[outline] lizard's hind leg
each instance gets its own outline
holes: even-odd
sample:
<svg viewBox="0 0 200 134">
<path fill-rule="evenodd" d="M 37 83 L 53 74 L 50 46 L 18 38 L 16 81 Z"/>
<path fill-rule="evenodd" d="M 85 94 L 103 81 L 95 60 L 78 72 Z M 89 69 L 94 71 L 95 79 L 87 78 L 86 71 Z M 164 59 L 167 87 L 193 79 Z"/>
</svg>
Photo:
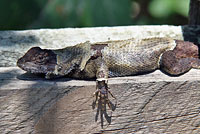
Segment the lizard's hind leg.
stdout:
<svg viewBox="0 0 200 134">
<path fill-rule="evenodd" d="M 160 65 L 161 70 L 162 70 L 172 75 L 179 75 L 184 73 L 188 71 L 192 68 L 200 68 L 200 61 L 198 51 L 198 47 L 192 43 L 188 42 L 180 41 L 176 41 L 177 45 L 174 50 L 172 50 L 164 52 L 161 58 Z"/>
</svg>

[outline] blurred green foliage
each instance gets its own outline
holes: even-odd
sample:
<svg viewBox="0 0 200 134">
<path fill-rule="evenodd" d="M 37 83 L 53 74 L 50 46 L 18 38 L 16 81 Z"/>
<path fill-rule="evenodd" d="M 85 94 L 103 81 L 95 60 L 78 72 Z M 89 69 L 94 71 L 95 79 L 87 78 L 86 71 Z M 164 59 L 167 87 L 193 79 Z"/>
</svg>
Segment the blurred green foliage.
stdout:
<svg viewBox="0 0 200 134">
<path fill-rule="evenodd" d="M 187 24 L 187 19 L 189 4 L 189 0 L 182 0 L 184 1 L 176 0 L 11 0 L 0 0 L 0 30 L 26 29 L 41 28 L 52 28 L 75 27 L 80 27 L 103 26 L 133 25 L 138 25 L 143 24 L 147 25 L 152 24 L 171 24 L 176 25 Z"/>
<path fill-rule="evenodd" d="M 177 13 L 178 14 L 182 15 L 186 17 L 188 16 L 189 5 L 189 1 L 188 0 L 184 0 L 180 2 L 180 0 L 152 0 L 152 1 L 149 6 L 149 10 L 152 15 L 152 16 L 159 17 L 169 17 L 169 16 Z"/>
</svg>

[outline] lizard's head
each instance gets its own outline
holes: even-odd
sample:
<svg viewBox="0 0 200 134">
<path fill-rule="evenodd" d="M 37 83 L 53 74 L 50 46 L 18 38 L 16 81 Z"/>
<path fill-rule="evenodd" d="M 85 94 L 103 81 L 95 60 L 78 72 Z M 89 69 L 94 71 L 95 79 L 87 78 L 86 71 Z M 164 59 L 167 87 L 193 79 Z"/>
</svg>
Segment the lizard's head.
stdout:
<svg viewBox="0 0 200 134">
<path fill-rule="evenodd" d="M 85 42 L 72 47 L 67 47 L 63 49 L 53 50 L 42 49 L 38 47 L 34 47 L 27 51 L 27 53 L 17 61 L 17 66 L 26 71 L 33 73 L 41 73 L 46 74 L 46 78 L 52 78 L 67 75 L 74 72 L 71 70 L 80 70 L 80 71 L 84 69 L 87 62 L 90 58 L 90 44 L 89 42 Z"/>
<path fill-rule="evenodd" d="M 72 70 L 79 68 L 82 60 L 82 57 L 74 54 L 70 51 L 68 53 L 68 50 L 52 50 L 42 49 L 39 47 L 33 47 L 26 52 L 25 55 L 20 58 L 19 59 L 17 62 L 17 66 L 24 70 L 28 72 L 37 74 L 39 73 L 46 74 L 46 78 L 53 78 L 57 76 L 61 76 L 66 75 L 72 72 Z"/>
<path fill-rule="evenodd" d="M 56 55 L 53 51 L 45 49 L 42 49 L 38 47 L 34 47 L 30 49 L 29 49 L 23 57 L 19 58 L 19 60 L 17 62 L 17 66 L 26 71 L 33 73 L 45 73 L 50 72 L 54 70 L 56 65 Z"/>
</svg>

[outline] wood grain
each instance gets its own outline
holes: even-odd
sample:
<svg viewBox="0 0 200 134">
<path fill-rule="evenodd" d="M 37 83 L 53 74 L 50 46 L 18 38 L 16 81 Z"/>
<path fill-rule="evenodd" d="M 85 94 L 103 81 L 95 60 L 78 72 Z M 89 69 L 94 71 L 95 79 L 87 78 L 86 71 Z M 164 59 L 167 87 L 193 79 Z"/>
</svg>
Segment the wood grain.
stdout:
<svg viewBox="0 0 200 134">
<path fill-rule="evenodd" d="M 102 130 L 101 125 L 101 120 L 99 116 L 98 121 L 95 123 L 96 109 L 94 111 L 91 105 L 94 99 L 92 95 L 95 90 L 95 81 L 73 80 L 65 78 L 50 81 L 38 76 L 27 74 L 15 67 L 7 67 L 9 68 L 0 67 L 0 133 L 4 134 L 9 133 L 17 133 L 58 134 L 73 134 L 104 133 L 109 134 L 114 133 L 119 134 L 123 133 L 125 134 L 134 133 L 138 134 L 143 133 L 164 133 L 168 134 L 179 133 L 183 134 L 200 133 L 200 97 L 200 90 L 199 86 L 200 76 L 200 70 L 196 70 L 194 69 L 179 77 L 171 77 L 164 74 L 158 70 L 152 73 L 148 74 L 130 77 L 122 77 L 109 79 L 109 85 L 113 94 L 117 99 L 117 105 L 116 110 L 112 112 L 107 107 L 107 113 L 111 118 L 111 124 L 109 125 L 104 116 L 104 126 Z M 116 102 L 110 97 L 111 101 L 114 103 Z"/>
</svg>

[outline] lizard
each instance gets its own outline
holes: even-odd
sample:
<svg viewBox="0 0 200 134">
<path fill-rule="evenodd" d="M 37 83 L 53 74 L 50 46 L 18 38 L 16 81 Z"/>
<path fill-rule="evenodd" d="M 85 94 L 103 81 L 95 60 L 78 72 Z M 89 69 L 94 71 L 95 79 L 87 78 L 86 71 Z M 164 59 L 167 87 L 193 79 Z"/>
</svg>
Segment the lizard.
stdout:
<svg viewBox="0 0 200 134">
<path fill-rule="evenodd" d="M 133 38 L 125 40 L 107 41 L 105 42 L 91 43 L 88 41 L 71 46 L 61 49 L 54 50 L 50 49 L 42 49 L 39 47 L 34 47 L 27 51 L 17 62 L 17 66 L 26 71 L 31 73 L 40 74 L 45 74 L 45 78 L 50 79 L 60 77 L 68 77 L 82 79 L 87 79 L 96 78 L 96 90 L 94 94 L 96 97 L 95 103 L 100 100 L 103 110 L 105 110 L 105 106 L 106 104 L 113 110 L 111 103 L 108 97 L 108 93 L 109 94 L 116 99 L 109 90 L 108 85 L 108 78 L 113 77 L 117 77 L 135 75 L 148 72 L 151 72 L 157 69 L 159 69 L 165 72 L 170 75 L 180 75 L 187 72 L 192 68 L 200 68 L 199 50 L 197 46 L 191 42 L 166 38 L 157 37 L 151 38 L 137 39 Z"/>
</svg>

